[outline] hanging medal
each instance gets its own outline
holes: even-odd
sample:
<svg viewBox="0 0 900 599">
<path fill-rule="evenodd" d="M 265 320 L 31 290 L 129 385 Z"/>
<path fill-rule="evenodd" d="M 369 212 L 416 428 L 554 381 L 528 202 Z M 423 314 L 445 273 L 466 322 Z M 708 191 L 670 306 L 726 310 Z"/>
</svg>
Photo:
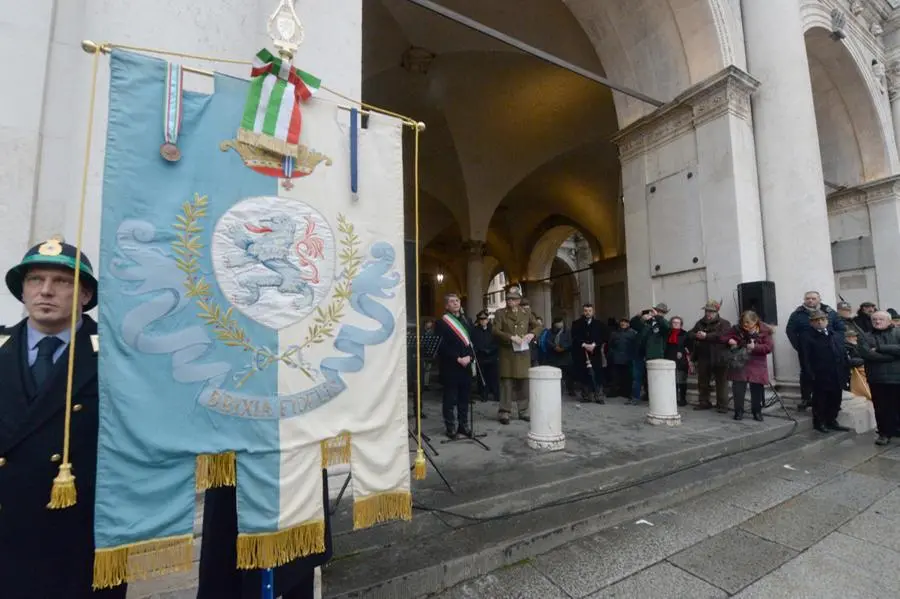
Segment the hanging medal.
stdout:
<svg viewBox="0 0 900 599">
<path fill-rule="evenodd" d="M 183 112 L 183 70 L 180 64 L 167 63 L 166 92 L 164 118 L 164 135 L 165 141 L 160 150 L 161 157 L 170 162 L 176 162 L 180 160 L 182 154 L 176 144 L 181 128 Z"/>
</svg>

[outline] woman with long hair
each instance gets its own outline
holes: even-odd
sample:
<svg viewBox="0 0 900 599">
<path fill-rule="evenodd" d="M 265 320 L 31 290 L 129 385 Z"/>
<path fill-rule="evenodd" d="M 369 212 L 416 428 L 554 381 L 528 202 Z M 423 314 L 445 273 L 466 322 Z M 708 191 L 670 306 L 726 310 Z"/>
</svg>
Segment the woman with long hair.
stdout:
<svg viewBox="0 0 900 599">
<path fill-rule="evenodd" d="M 688 335 L 683 326 L 683 319 L 679 316 L 675 316 L 670 321 L 670 330 L 667 337 L 667 342 L 664 353 L 665 359 L 676 362 L 676 379 L 677 401 L 677 406 L 687 406 L 686 398 L 688 369 Z"/>
<path fill-rule="evenodd" d="M 751 395 L 751 409 L 754 420 L 763 421 L 762 410 L 764 399 L 764 387 L 769 384 L 769 377 L 767 356 L 773 351 L 772 328 L 761 321 L 759 317 L 754 311 L 746 311 L 741 314 L 739 323 L 733 327 L 725 337 L 725 342 L 729 348 L 728 361 L 729 368 L 728 377 L 732 384 L 734 403 L 734 420 L 743 419 L 744 403 L 748 387 Z"/>
</svg>

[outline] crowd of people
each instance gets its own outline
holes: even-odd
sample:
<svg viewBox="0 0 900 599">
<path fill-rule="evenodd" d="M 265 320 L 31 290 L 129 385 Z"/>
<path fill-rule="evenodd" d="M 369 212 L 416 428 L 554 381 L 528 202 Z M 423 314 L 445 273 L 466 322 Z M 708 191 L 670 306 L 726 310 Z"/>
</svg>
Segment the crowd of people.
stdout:
<svg viewBox="0 0 900 599">
<path fill-rule="evenodd" d="M 605 404 L 608 397 L 623 397 L 632 406 L 648 400 L 647 361 L 663 359 L 675 362 L 677 404 L 687 406 L 688 376 L 696 374 L 698 399 L 693 409 L 732 413 L 735 420 L 743 420 L 748 395 L 752 419 L 762 422 L 766 388 L 770 386 L 769 355 L 774 351 L 776 329 L 751 310 L 743 311 L 734 325 L 720 314 L 721 303 L 711 300 L 702 307 L 703 316 L 688 329 L 682 316 L 670 316 L 669 306 L 661 302 L 629 318 L 598 319 L 593 304 L 584 304 L 581 317 L 568 324 L 562 317 L 554 317 L 548 328 L 532 312 L 516 287 L 507 292 L 507 305 L 492 317 L 482 310 L 470 325 L 470 345 L 452 339 L 440 350 L 442 373 L 446 368 L 448 380 L 456 376 L 475 377 L 482 400 L 499 400 L 498 420 L 506 425 L 515 411 L 521 419 L 528 420 L 528 367 L 542 365 L 557 367 L 562 371 L 562 393 L 588 403 Z M 812 409 L 815 430 L 822 432 L 849 430 L 837 422 L 841 404 L 854 370 L 867 382 L 868 395 L 874 403 L 878 428 L 878 444 L 885 445 L 900 433 L 900 318 L 895 310 L 880 312 L 872 302 L 863 302 L 855 313 L 851 305 L 842 301 L 835 310 L 822 303 L 818 292 L 808 292 L 787 323 L 784 331 L 798 355 L 800 370 L 801 410 Z M 444 419 L 450 437 L 470 433 L 464 419 L 469 413 L 460 395 L 449 397 L 445 384 Z M 459 296 L 448 296 L 448 312 L 460 316 Z M 442 327 L 439 320 L 434 333 L 445 340 L 453 327 Z"/>
</svg>

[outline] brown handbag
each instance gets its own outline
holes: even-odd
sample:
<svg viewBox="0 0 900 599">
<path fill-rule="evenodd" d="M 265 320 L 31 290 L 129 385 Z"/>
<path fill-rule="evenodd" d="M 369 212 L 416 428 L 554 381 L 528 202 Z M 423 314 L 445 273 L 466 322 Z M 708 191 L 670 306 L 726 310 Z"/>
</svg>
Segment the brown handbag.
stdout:
<svg viewBox="0 0 900 599">
<path fill-rule="evenodd" d="M 868 383 L 865 371 L 863 367 L 856 367 L 851 370 L 850 389 L 852 395 L 864 397 L 870 401 L 872 400 L 871 390 Z"/>
</svg>

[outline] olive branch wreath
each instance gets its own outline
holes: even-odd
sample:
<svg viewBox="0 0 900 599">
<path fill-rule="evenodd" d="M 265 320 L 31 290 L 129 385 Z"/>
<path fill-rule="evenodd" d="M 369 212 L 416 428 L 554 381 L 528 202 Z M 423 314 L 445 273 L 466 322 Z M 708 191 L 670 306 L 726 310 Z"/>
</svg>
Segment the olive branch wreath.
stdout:
<svg viewBox="0 0 900 599">
<path fill-rule="evenodd" d="M 311 371 L 292 358 L 299 352 L 334 336 L 336 326 L 344 316 L 344 310 L 351 297 L 352 280 L 358 275 L 362 260 L 359 250 L 360 242 L 353 224 L 342 214 L 338 215 L 338 229 L 341 234 L 339 260 L 343 271 L 336 285 L 331 303 L 323 310 L 321 306 L 317 307 L 314 322 L 309 328 L 306 338 L 301 345 L 290 348 L 281 354 L 273 353 L 269 348 L 254 346 L 244 330 L 233 316 L 233 307 L 223 310 L 213 299 L 210 285 L 200 273 L 199 262 L 204 247 L 200 235 L 204 231 L 199 221 L 207 215 L 208 197 L 195 193 L 192 201 L 185 201 L 173 227 L 177 231 L 175 240 L 171 244 L 176 257 L 177 267 L 186 275 L 183 284 L 188 298 L 194 298 L 200 312 L 197 316 L 213 329 L 217 340 L 229 347 L 234 347 L 262 358 L 237 385 L 238 389 L 255 371 L 267 369 L 273 363 L 280 362 L 299 369 L 310 379 L 315 378 Z"/>
</svg>

